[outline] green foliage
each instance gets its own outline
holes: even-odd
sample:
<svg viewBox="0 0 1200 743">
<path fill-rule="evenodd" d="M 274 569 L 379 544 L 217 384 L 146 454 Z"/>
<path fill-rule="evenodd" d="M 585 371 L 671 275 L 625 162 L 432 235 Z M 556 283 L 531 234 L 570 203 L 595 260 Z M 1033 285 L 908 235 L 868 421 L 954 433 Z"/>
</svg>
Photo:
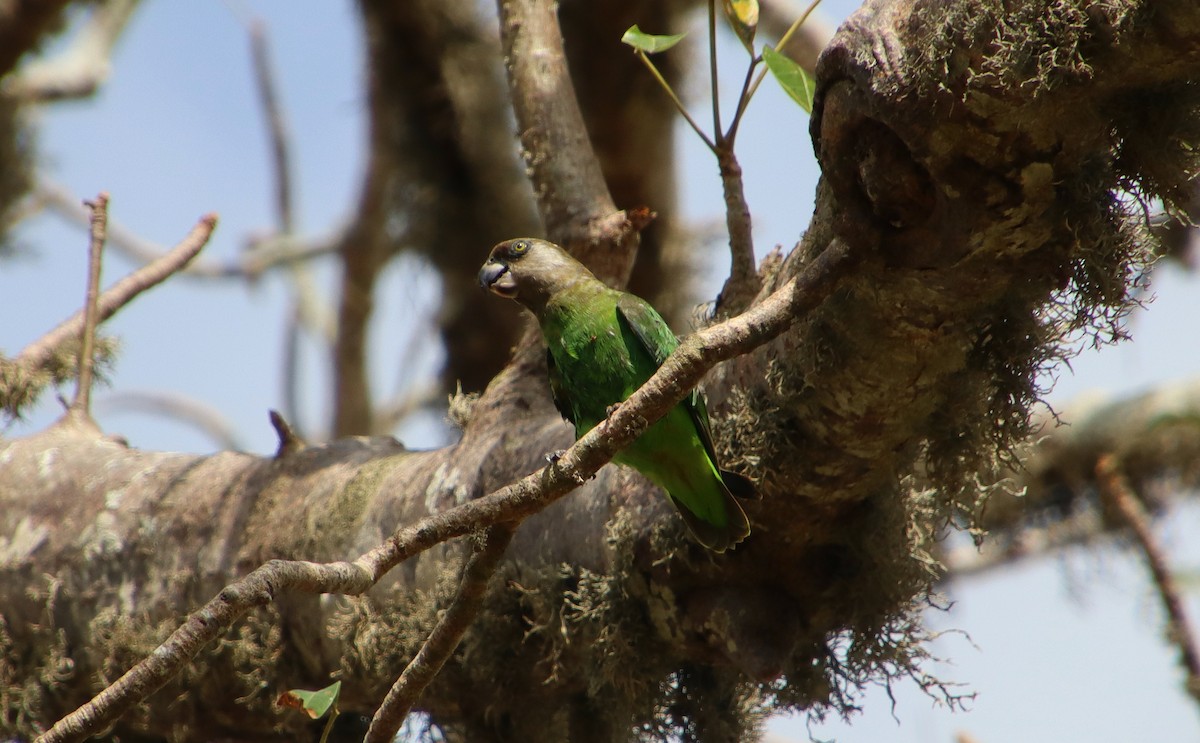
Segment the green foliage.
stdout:
<svg viewBox="0 0 1200 743">
<path fill-rule="evenodd" d="M 788 95 L 808 113 L 812 113 L 815 80 L 798 64 L 785 55 L 768 46 L 764 46 L 762 56 L 767 67 Z"/>
<path fill-rule="evenodd" d="M 322 689 L 314 691 L 299 689 L 293 689 L 283 693 L 278 700 L 280 706 L 291 708 L 300 709 L 312 719 L 319 719 L 329 712 L 329 718 L 325 726 L 319 743 L 327 743 L 334 724 L 339 714 L 337 703 L 341 688 L 341 681 L 337 681 Z"/>
<path fill-rule="evenodd" d="M 319 719 L 332 709 L 337 714 L 335 706 L 341 689 L 341 681 L 338 681 L 322 689 L 314 691 L 299 689 L 289 690 L 279 697 L 281 706 L 303 710 L 311 719 Z"/>
<path fill-rule="evenodd" d="M 675 46 L 685 37 L 686 33 L 663 35 L 646 34 L 635 24 L 626 31 L 622 38 L 622 42 L 643 53 L 652 54 L 665 51 Z"/>
<path fill-rule="evenodd" d="M 756 33 L 759 16 L 759 6 L 757 0 L 722 0 L 723 10 L 734 31 L 749 53 L 754 56 L 753 41 Z"/>
</svg>

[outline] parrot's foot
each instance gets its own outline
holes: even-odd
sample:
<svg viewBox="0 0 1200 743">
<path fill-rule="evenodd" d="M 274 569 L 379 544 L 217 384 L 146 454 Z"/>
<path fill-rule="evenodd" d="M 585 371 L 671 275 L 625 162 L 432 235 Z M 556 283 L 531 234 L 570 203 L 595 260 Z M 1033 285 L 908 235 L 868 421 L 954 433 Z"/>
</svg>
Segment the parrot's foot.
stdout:
<svg viewBox="0 0 1200 743">
<path fill-rule="evenodd" d="M 556 464 L 565 453 L 567 449 L 559 449 L 546 454 L 545 458 L 548 464 Z"/>
<path fill-rule="evenodd" d="M 606 418 L 611 417 L 619 407 L 621 403 L 616 403 L 611 405 L 607 406 L 605 413 Z"/>
</svg>

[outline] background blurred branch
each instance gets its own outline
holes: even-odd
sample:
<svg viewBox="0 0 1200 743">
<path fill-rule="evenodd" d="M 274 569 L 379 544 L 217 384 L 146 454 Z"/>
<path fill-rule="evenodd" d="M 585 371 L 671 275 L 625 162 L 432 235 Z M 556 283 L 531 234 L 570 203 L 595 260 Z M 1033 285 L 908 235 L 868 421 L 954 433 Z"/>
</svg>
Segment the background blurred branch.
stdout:
<svg viewBox="0 0 1200 743">
<path fill-rule="evenodd" d="M 255 280 L 271 269 L 335 253 L 342 236 L 336 234 L 328 237 L 312 240 L 302 240 L 287 236 L 275 236 L 255 239 L 250 242 L 250 247 L 233 260 L 224 263 L 208 260 L 189 262 L 179 272 L 184 276 L 211 279 L 244 279 Z M 88 213 L 78 198 L 65 187 L 42 176 L 38 179 L 31 198 L 35 205 L 42 205 L 72 224 L 86 228 L 88 224 Z M 139 236 L 118 220 L 110 219 L 108 230 L 109 245 L 115 251 L 138 263 L 149 264 L 162 258 L 169 251 L 162 246 Z"/>
<path fill-rule="evenodd" d="M 158 415 L 194 427 L 210 439 L 217 450 L 246 451 L 246 446 L 230 421 L 211 405 L 179 393 L 142 390 L 128 390 L 106 395 L 95 404 L 98 411 L 106 414 L 140 412 Z"/>
<path fill-rule="evenodd" d="M 55 328 L 27 347 L 13 361 L 3 360 L 0 364 L 1 397 L 5 409 L 12 413 L 31 401 L 32 397 L 50 380 L 46 373 L 66 346 L 78 338 L 84 323 L 84 312 L 80 310 Z M 216 214 L 203 216 L 197 225 L 176 247 L 153 262 L 133 272 L 102 293 L 97 302 L 97 322 L 102 323 L 144 291 L 160 283 L 183 268 L 207 243 L 217 223 Z"/>
<path fill-rule="evenodd" d="M 91 5 L 90 16 L 78 31 L 68 47 L 54 57 L 31 62 L 15 76 L 7 79 L 4 84 L 4 91 L 18 99 L 28 102 L 44 102 L 72 98 L 83 98 L 93 95 L 107 79 L 110 72 L 112 53 L 137 8 L 139 0 L 105 0 Z M 51 9 L 60 6 L 56 2 L 39 3 Z M 4 4 L 10 6 L 24 4 L 10 0 Z M 3 38 L 0 38 L 0 49 L 5 46 Z"/>
<path fill-rule="evenodd" d="M 1185 689 L 1194 700 L 1200 703 L 1200 649 L 1187 615 L 1179 588 L 1163 550 L 1151 528 L 1148 515 L 1139 497 L 1133 490 L 1121 470 L 1117 458 L 1112 455 L 1101 456 L 1096 468 L 1096 476 L 1102 496 L 1132 534 L 1144 558 L 1158 592 L 1168 622 L 1167 637 L 1179 651 L 1181 664 L 1186 672 Z"/>
</svg>

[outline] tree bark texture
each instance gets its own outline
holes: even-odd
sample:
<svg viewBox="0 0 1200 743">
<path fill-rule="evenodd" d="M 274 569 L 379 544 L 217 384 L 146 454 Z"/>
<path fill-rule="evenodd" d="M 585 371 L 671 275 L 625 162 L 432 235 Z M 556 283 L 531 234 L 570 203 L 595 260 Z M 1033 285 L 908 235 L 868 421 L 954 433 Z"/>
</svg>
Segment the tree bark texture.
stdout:
<svg viewBox="0 0 1200 743">
<path fill-rule="evenodd" d="M 811 225 L 795 251 L 764 262 L 761 300 L 836 245 L 862 260 L 838 291 L 774 342 L 722 366 L 708 378 L 715 433 L 726 464 L 755 478 L 764 497 L 746 508 L 755 532 L 738 550 L 718 558 L 689 543 L 662 495 L 632 471 L 609 466 L 578 490 L 520 525 L 482 616 L 420 705 L 452 740 L 623 740 L 637 727 L 713 741 L 747 736 L 763 706 L 808 709 L 848 704 L 858 683 L 904 674 L 923 655 L 914 613 L 938 575 L 930 539 L 951 519 L 972 520 L 1000 462 L 1026 434 L 1037 371 L 1059 358 L 1067 332 L 1110 329 L 1126 309 L 1144 245 L 1142 213 L 1125 209 L 1116 192 L 1180 201 L 1194 162 L 1200 65 L 1200 8 L 1190 1 L 1110 2 L 866 2 L 821 57 L 811 134 L 824 172 Z M 26 439 L 0 442 L 0 722 L 24 736 L 79 703 L 147 652 L 187 613 L 235 577 L 274 557 L 335 561 L 363 553 L 405 524 L 479 497 L 538 467 L 573 437 L 548 400 L 541 350 L 530 335 L 469 411 L 459 443 L 438 451 L 412 452 L 388 438 L 348 438 L 267 458 L 232 453 L 203 457 L 138 451 L 59 427 Z M 371 711 L 420 644 L 454 585 L 462 549 L 447 543 L 404 562 L 364 597 L 289 596 L 250 616 L 180 678 L 119 723 L 120 730 L 191 739 L 225 736 L 265 740 L 290 723 L 268 707 L 279 690 L 343 680 L 343 709 Z M 582 170 L 556 175 L 551 136 L 535 126 L 551 87 L 524 88 L 522 34 L 546 18 L 514 9 L 501 29 L 535 196 L 548 230 L 613 281 L 628 276 L 631 237 L 598 218 L 607 207 Z"/>
</svg>

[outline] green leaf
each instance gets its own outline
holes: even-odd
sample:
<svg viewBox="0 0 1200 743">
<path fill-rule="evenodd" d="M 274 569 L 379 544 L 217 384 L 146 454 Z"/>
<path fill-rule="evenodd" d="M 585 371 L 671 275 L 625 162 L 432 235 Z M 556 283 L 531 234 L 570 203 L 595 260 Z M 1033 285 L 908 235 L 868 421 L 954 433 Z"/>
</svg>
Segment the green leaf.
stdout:
<svg viewBox="0 0 1200 743">
<path fill-rule="evenodd" d="M 341 681 L 338 681 L 322 690 L 312 691 L 297 689 L 290 690 L 282 694 L 276 702 L 281 706 L 302 709 L 311 719 L 318 719 L 325 715 L 335 704 L 340 692 Z"/>
<path fill-rule="evenodd" d="M 665 51 L 676 45 L 685 37 L 686 33 L 667 35 L 656 35 L 643 33 L 635 23 L 622 36 L 622 42 L 638 50 L 648 54 L 652 54 Z"/>
<path fill-rule="evenodd" d="M 798 64 L 785 55 L 778 52 L 766 45 L 763 50 L 763 59 L 772 74 L 787 93 L 808 113 L 812 112 L 815 82 L 811 76 Z"/>
<path fill-rule="evenodd" d="M 759 6 L 757 0 L 722 0 L 723 9 L 728 20 L 739 38 L 750 53 L 754 55 L 753 43 L 759 18 Z"/>
</svg>

